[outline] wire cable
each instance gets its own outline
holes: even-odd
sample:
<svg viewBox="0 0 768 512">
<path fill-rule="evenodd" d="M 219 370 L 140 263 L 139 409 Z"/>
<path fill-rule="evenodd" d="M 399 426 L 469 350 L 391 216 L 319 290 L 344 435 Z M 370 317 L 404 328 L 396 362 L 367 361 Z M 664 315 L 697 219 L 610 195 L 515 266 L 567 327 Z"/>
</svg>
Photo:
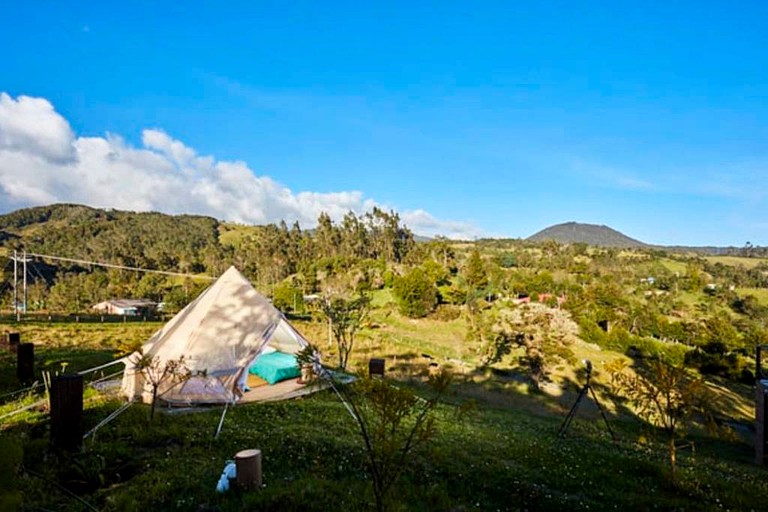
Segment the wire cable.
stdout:
<svg viewBox="0 0 768 512">
<path fill-rule="evenodd" d="M 27 252 L 26 255 L 29 256 L 58 261 L 62 261 L 87 265 L 91 265 L 124 270 L 154 273 L 165 275 L 181 277 L 188 277 L 194 279 L 216 280 L 216 278 L 211 276 L 167 271 L 122 265 L 112 264 L 79 259 L 48 255 Z"/>
</svg>

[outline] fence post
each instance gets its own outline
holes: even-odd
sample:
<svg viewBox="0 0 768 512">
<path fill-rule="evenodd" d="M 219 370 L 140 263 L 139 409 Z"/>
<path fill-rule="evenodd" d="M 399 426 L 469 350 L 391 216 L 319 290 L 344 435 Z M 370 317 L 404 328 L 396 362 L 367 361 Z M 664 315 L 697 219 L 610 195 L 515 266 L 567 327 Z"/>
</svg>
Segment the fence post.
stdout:
<svg viewBox="0 0 768 512">
<path fill-rule="evenodd" d="M 17 376 L 19 381 L 23 383 L 27 383 L 32 381 L 34 377 L 34 343 L 22 343 L 17 345 Z"/>
<path fill-rule="evenodd" d="M 17 348 L 20 343 L 21 338 L 19 332 L 12 332 L 7 334 L 8 347 L 11 352 L 17 352 Z"/>
<path fill-rule="evenodd" d="M 369 361 L 369 376 L 371 377 L 375 375 L 384 376 L 385 374 L 385 360 L 378 358 L 371 358 Z"/>
<path fill-rule="evenodd" d="M 762 349 L 767 346 L 758 346 L 756 349 L 756 368 L 755 375 L 756 379 L 755 388 L 755 418 L 756 422 L 755 429 L 755 460 L 758 465 L 764 465 L 766 461 L 766 442 L 768 439 L 768 424 L 766 421 L 766 398 L 768 383 L 763 372 L 762 363 Z"/>
<path fill-rule="evenodd" d="M 72 451 L 79 449 L 82 443 L 83 387 L 83 376 L 78 374 L 65 374 L 53 378 L 50 393 L 50 411 L 51 425 L 50 434 L 52 447 Z"/>
</svg>

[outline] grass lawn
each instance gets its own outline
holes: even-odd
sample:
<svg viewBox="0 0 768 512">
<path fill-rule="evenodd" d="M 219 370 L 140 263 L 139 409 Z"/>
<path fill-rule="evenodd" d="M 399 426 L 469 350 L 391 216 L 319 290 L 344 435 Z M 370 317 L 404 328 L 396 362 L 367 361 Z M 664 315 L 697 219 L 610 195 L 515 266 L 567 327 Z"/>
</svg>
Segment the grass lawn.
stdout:
<svg viewBox="0 0 768 512">
<path fill-rule="evenodd" d="M 593 402 L 585 401 L 564 440 L 555 435 L 583 380 L 577 369 L 564 365 L 557 372 L 562 394 L 530 393 L 513 373 L 475 370 L 476 349 L 464 340 L 464 321 L 407 320 L 392 311 L 377 310 L 371 319 L 374 327 L 361 332 L 353 363 L 362 367 L 373 355 L 387 357 L 388 377 L 422 392 L 418 378 L 428 373 L 431 360 L 453 366 L 457 375 L 450 397 L 437 413 L 434 440 L 413 456 L 394 492 L 394 510 L 538 510 L 761 509 L 768 500 L 768 481 L 763 470 L 752 464 L 753 449 L 741 439 L 715 439 L 699 431 L 691 432 L 697 451 L 681 450 L 678 483 L 671 484 L 662 445 L 656 443 L 653 429 L 632 417 L 620 404 L 608 404 L 606 376 L 601 373 L 602 364 L 621 355 L 582 343 L 574 347 L 578 358 L 589 358 L 595 365 L 595 389 L 610 412 L 611 423 L 620 440 L 612 442 Z M 188 510 L 372 510 L 373 499 L 362 443 L 352 418 L 333 393 L 324 391 L 297 401 L 236 406 L 228 412 L 220 438 L 212 438 L 221 415 L 220 407 L 192 413 L 161 413 L 150 424 L 147 405 L 134 405 L 86 442 L 83 451 L 71 455 L 49 451 L 46 413 L 34 411 L 0 422 L 0 467 L 13 467 L 21 460 L 26 472 L 0 487 L 0 509 L 5 496 L 22 499 L 27 510 Z M 35 341 L 38 368 L 58 369 L 64 359 L 75 369 L 91 367 L 146 339 L 159 326 L 144 324 L 42 324 L 22 327 L 22 341 Z M 224 465 L 237 451 L 250 448 L 262 449 L 265 487 L 258 492 L 217 494 L 214 488 Z M 717 381 L 723 410 L 741 422 L 748 416 L 750 390 Z M 120 405 L 119 401 L 87 400 L 83 428 L 90 429 Z M 458 420 L 451 405 L 473 398 L 478 405 L 468 417 Z M 15 375 L 15 360 L 6 354 L 0 357 L 0 375 Z M 309 330 L 323 334 L 323 325 L 306 323 Z M 0 392 L 10 390 L 13 379 L 5 379 Z M 70 497 L 60 486 L 75 494 L 90 505 Z"/>
<path fill-rule="evenodd" d="M 372 499 L 362 444 L 352 419 L 333 394 L 324 392 L 302 400 L 236 407 L 227 414 L 220 438 L 212 438 L 221 413 L 218 409 L 188 414 L 161 414 L 148 424 L 146 406 L 135 405 L 100 432 L 94 441 L 87 441 L 82 453 L 53 455 L 47 451 L 45 428 L 35 427 L 23 434 L 21 427 L 4 430 L 3 438 L 24 442 L 23 464 L 31 476 L 16 481 L 16 488 L 29 509 L 62 510 L 87 510 L 84 506 L 45 481 L 57 481 L 99 510 L 211 510 L 370 510 Z M 758 509 L 768 498 L 768 484 L 761 469 L 749 464 L 750 449 L 738 444 L 707 445 L 705 439 L 695 455 L 681 452 L 679 484 L 670 483 L 661 447 L 647 441 L 649 434 L 635 424 L 613 421 L 621 440 L 613 444 L 603 425 L 588 414 L 577 416 L 566 439 L 555 436 L 562 418 L 509 408 L 479 407 L 471 417 L 458 422 L 447 405 L 438 411 L 435 440 L 414 456 L 395 491 L 398 510 L 541 510 L 714 509 L 721 505 L 732 510 Z M 250 448 L 262 449 L 265 487 L 259 492 L 219 494 L 213 491 L 225 462 L 240 450 Z M 86 428 L 92 426 L 119 405 L 109 401 L 86 410 Z M 718 456 L 727 450 L 729 461 Z"/>
</svg>

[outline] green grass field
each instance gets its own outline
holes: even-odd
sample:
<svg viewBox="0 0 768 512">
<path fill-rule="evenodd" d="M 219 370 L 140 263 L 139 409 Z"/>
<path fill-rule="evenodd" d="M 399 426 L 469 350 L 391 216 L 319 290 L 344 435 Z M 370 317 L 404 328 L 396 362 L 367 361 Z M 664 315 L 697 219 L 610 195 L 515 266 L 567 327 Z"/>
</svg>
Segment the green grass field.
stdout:
<svg viewBox="0 0 768 512">
<path fill-rule="evenodd" d="M 663 258 L 660 260 L 662 265 L 672 272 L 676 272 L 682 275 L 686 272 L 687 267 L 686 263 L 668 258 Z"/>
<path fill-rule="evenodd" d="M 760 264 L 764 264 L 768 263 L 768 259 L 762 258 L 752 258 L 733 256 L 707 256 L 705 259 L 711 263 L 721 263 L 725 265 L 736 266 L 742 266 L 748 269 L 754 268 Z"/>
<path fill-rule="evenodd" d="M 581 384 L 576 367 L 561 365 L 555 375 L 558 392 L 532 393 L 513 375 L 476 370 L 477 350 L 464 340 L 464 321 L 406 320 L 389 308 L 374 311 L 371 327 L 361 333 L 352 364 L 362 368 L 369 357 L 386 357 L 389 378 L 421 392 L 420 379 L 428 373 L 431 360 L 454 369 L 456 381 L 445 405 L 438 410 L 434 440 L 414 455 L 395 491 L 394 510 L 591 510 L 708 509 L 759 510 L 768 500 L 768 481 L 763 470 L 752 464 L 753 447 L 742 437 L 717 439 L 698 431 L 691 432 L 696 451 L 681 449 L 679 482 L 671 484 L 662 446 L 655 441 L 654 429 L 633 417 L 621 403 L 610 403 L 603 364 L 621 355 L 582 343 L 575 347 L 577 358 L 590 358 L 595 364 L 595 388 L 608 411 L 619 441 L 613 443 L 593 402 L 584 402 L 565 440 L 555 435 Z M 136 404 L 88 440 L 80 453 L 68 454 L 48 451 L 47 413 L 35 410 L 0 422 L 0 467 L 12 467 L 21 460 L 26 472 L 0 490 L 23 500 L 25 510 L 367 510 L 372 508 L 371 482 L 365 470 L 364 448 L 353 420 L 335 395 L 325 391 L 297 401 L 236 406 L 227 413 L 221 436 L 213 439 L 222 409 L 214 408 L 192 413 L 161 414 L 150 424 L 147 406 Z M 59 369 L 63 361 L 69 362 L 68 371 L 97 365 L 148 338 L 158 324 L 39 324 L 21 326 L 23 341 L 35 341 L 38 368 Z M 259 491 L 216 494 L 215 486 L 226 460 L 247 447 L 262 449 L 265 487 Z M 737 421 L 749 420 L 751 389 L 714 381 L 722 412 Z M 118 401 L 99 399 L 91 393 L 86 403 L 84 430 L 91 428 L 122 404 Z M 8 354 L 0 355 L 0 393 L 13 389 L 14 359 Z M 297 327 L 325 349 L 324 325 L 298 322 Z M 478 405 L 468 417 L 458 420 L 451 405 L 474 399 Z M 87 505 L 49 482 L 53 481 L 80 497 Z M 333 361 L 331 350 L 325 360 Z"/>
<path fill-rule="evenodd" d="M 760 304 L 764 305 L 768 305 L 768 289 L 762 288 L 737 288 L 736 291 L 739 296 L 743 297 L 747 295 L 753 295 L 757 299 Z"/>
</svg>

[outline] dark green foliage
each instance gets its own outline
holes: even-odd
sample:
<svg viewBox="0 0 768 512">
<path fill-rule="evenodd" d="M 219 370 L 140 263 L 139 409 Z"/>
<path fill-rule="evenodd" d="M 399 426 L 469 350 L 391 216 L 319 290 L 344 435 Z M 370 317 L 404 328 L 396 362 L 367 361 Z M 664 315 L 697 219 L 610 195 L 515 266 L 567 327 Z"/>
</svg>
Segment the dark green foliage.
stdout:
<svg viewBox="0 0 768 512">
<path fill-rule="evenodd" d="M 272 298 L 272 302 L 275 307 L 281 311 L 300 312 L 304 310 L 304 302 L 301 290 L 294 286 L 289 281 L 283 281 L 273 288 Z"/>
<path fill-rule="evenodd" d="M 749 384 L 753 383 L 754 379 L 751 371 L 746 365 L 744 360 L 738 353 L 728 350 L 727 346 L 723 343 L 718 341 L 710 341 L 710 342 L 686 353 L 684 359 L 686 366 L 698 369 L 701 374 L 708 375 L 714 375 Z"/>
<path fill-rule="evenodd" d="M 437 303 L 437 289 L 434 283 L 427 273 L 421 268 L 418 267 L 411 270 L 403 276 L 396 278 L 393 289 L 397 302 L 400 313 L 411 318 L 421 318 L 433 311 Z"/>
<path fill-rule="evenodd" d="M 32 236 L 23 238 L 24 249 L 31 252 L 114 263 L 124 265 L 175 270 L 183 272 L 198 272 L 209 271 L 215 275 L 224 270 L 218 244 L 218 220 L 206 217 L 185 215 L 173 216 L 156 213 L 140 213 L 98 210 L 82 206 L 56 205 L 44 208 L 47 215 L 35 215 L 35 222 L 48 221 L 39 225 Z M 18 215 L 25 216 L 25 210 L 0 217 L 0 224 L 11 222 Z M 27 225 L 16 221 L 14 227 L 22 228 Z"/>
<path fill-rule="evenodd" d="M 19 488 L 19 472 L 21 467 L 23 452 L 21 440 L 12 435 L 0 433 L 0 510 L 19 510 L 22 504 L 22 494 Z"/>
<path fill-rule="evenodd" d="M 499 266 L 503 268 L 512 268 L 517 266 L 517 259 L 514 253 L 508 252 L 506 251 L 496 256 L 496 261 Z"/>
<path fill-rule="evenodd" d="M 485 287 L 488 283 L 488 277 L 483 260 L 478 250 L 474 249 L 471 253 L 462 271 L 463 276 L 466 284 L 468 295 L 482 294 Z"/>
<path fill-rule="evenodd" d="M 746 316 L 750 318 L 759 318 L 765 316 L 767 308 L 761 305 L 754 295 L 747 295 L 743 297 L 736 297 L 731 301 L 730 306 L 735 312 Z"/>
<path fill-rule="evenodd" d="M 303 293 L 312 293 L 318 290 L 318 270 L 337 275 L 362 261 L 376 260 L 384 264 L 402 262 L 414 247 L 413 234 L 400 224 L 399 214 L 376 209 L 359 216 L 349 212 L 340 225 L 334 224 L 328 215 L 322 213 L 315 233 L 302 231 L 297 223 L 289 227 L 285 222 L 254 227 L 224 224 L 210 217 L 186 215 L 173 216 L 152 212 L 140 213 L 98 209 L 75 205 L 54 205 L 27 209 L 0 216 L 0 227 L 5 235 L 0 238 L 0 246 L 35 253 L 135 267 L 194 274 L 220 275 L 230 264 L 234 264 L 261 289 L 265 290 L 300 271 Z M 77 313 L 97 302 L 112 298 L 142 298 L 163 299 L 176 309 L 188 303 L 195 290 L 185 284 L 183 290 L 174 289 L 178 284 L 177 279 L 157 276 L 145 277 L 132 271 L 92 269 L 88 265 L 60 262 L 48 265 L 36 260 L 30 272 L 30 308 Z M 377 268 L 375 273 L 368 272 L 368 288 L 385 284 L 381 278 L 385 268 Z"/>
</svg>

